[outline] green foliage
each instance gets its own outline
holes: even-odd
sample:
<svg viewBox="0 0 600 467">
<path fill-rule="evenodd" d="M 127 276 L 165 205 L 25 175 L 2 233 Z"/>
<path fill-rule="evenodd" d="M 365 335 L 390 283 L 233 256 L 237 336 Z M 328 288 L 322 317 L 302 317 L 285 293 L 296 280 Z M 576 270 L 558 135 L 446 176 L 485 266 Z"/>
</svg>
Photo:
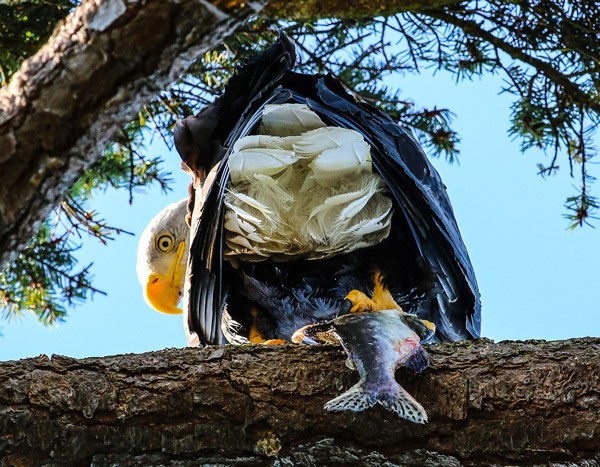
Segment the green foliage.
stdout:
<svg viewBox="0 0 600 467">
<path fill-rule="evenodd" d="M 161 160 L 157 157 L 148 157 L 143 152 L 144 131 L 142 126 L 134 122 L 126 128 L 99 160 L 80 178 L 57 208 L 49 220 L 43 224 L 25 250 L 0 272 L 0 303 L 5 318 L 14 319 L 26 312 L 31 312 L 46 326 L 65 320 L 67 307 L 72 307 L 95 293 L 106 293 L 93 287 L 91 271 L 92 264 L 80 267 L 76 258 L 76 251 L 80 248 L 82 239 L 92 237 L 105 244 L 116 235 L 132 233 L 108 224 L 99 213 L 89 208 L 93 195 L 110 187 L 129 190 L 131 202 L 135 190 L 156 183 L 166 192 L 169 188 L 170 178 L 161 168 Z"/>
<path fill-rule="evenodd" d="M 309 73 L 327 73 L 339 78 L 350 93 L 390 114 L 396 121 L 413 129 L 429 154 L 453 161 L 459 156 L 459 137 L 453 129 L 450 109 L 423 108 L 405 96 L 393 83 L 398 74 L 419 73 L 425 69 L 445 69 L 461 81 L 492 72 L 505 77 L 504 91 L 514 95 L 510 134 L 521 141 L 522 151 L 541 151 L 551 162 L 538 165 L 542 177 L 557 172 L 559 159 L 568 162 L 570 173 L 580 181 L 579 191 L 565 202 L 570 228 L 589 223 L 600 203 L 589 193 L 594 177 L 589 173 L 595 151 L 592 142 L 599 124 L 600 54 L 600 12 L 595 0 L 529 0 L 517 1 L 489 0 L 481 2 L 464 2 L 437 8 L 360 21 L 334 19 L 309 22 L 283 22 L 259 17 L 197 60 L 180 81 L 148 103 L 121 133 L 96 164 L 83 175 L 57 209 L 58 224 L 52 231 L 47 223 L 30 246 L 0 277 L 0 296 L 9 317 L 26 310 L 34 312 L 45 324 L 64 318 L 64 304 L 70 305 L 93 291 L 88 267 L 77 270 L 73 254 L 81 237 L 91 236 L 103 242 L 125 231 L 109 225 L 88 206 L 93 193 L 112 187 L 129 190 L 131 202 L 135 190 L 156 182 L 166 191 L 170 177 L 162 171 L 160 158 L 147 156 L 143 142 L 151 135 L 158 135 L 171 148 L 173 126 L 178 119 L 194 113 L 218 96 L 235 69 L 249 57 L 266 48 L 275 38 L 275 28 L 283 31 L 296 41 L 299 59 L 297 70 Z M 50 33 L 53 24 L 71 8 L 74 2 L 64 0 L 0 8 L 0 65 L 4 82 L 26 56 L 34 52 Z"/>
<path fill-rule="evenodd" d="M 593 0 L 579 0 L 573 3 L 562 0 L 534 0 L 511 2 L 491 0 L 470 4 L 453 5 L 423 14 L 435 20 L 432 26 L 450 32 L 450 41 L 461 58 L 458 63 L 447 62 L 449 69 L 461 77 L 474 72 L 487 71 L 502 73 L 506 81 L 504 91 L 516 96 L 512 108 L 510 134 L 520 140 L 522 151 L 539 150 L 550 158 L 550 163 L 538 164 L 541 176 L 553 175 L 559 168 L 559 159 L 563 158 L 568 164 L 571 176 L 579 178 L 579 191 L 567 200 L 567 217 L 571 228 L 587 223 L 598 206 L 597 199 L 590 194 L 590 184 L 594 179 L 589 170 L 590 162 L 596 153 L 592 140 L 600 123 L 600 42 L 600 5 Z"/>
<path fill-rule="evenodd" d="M 96 192 L 104 191 L 108 188 L 125 189 L 129 191 L 129 202 L 133 202 L 133 191 L 157 183 L 163 191 L 168 191 L 172 180 L 167 172 L 163 171 L 161 167 L 162 161 L 160 157 L 152 157 L 146 154 L 144 142 L 147 134 L 146 127 L 147 123 L 142 116 L 148 111 L 142 110 L 139 114 L 139 118 L 130 123 L 118 136 L 98 161 L 93 164 L 74 185 L 69 192 L 69 198 L 77 200 L 88 201 Z"/>
<path fill-rule="evenodd" d="M 80 301 L 84 301 L 90 293 L 101 292 L 92 287 L 89 271 L 91 265 L 76 271 L 77 262 L 73 254 L 76 248 L 64 236 L 56 237 L 53 233 L 47 221 L 39 230 L 36 236 L 23 252 L 6 268 L 0 271 L 0 303 L 7 318 L 19 317 L 25 311 L 32 312 L 44 325 L 50 325 L 63 320 L 66 314 L 66 306 L 71 306 Z"/>
<path fill-rule="evenodd" d="M 22 2 L 16 5 L 0 5 L 0 86 L 5 85 L 24 59 L 36 52 L 40 46 L 44 44 L 59 20 L 65 17 L 77 2 L 70 0 L 55 0 L 42 2 Z"/>
</svg>

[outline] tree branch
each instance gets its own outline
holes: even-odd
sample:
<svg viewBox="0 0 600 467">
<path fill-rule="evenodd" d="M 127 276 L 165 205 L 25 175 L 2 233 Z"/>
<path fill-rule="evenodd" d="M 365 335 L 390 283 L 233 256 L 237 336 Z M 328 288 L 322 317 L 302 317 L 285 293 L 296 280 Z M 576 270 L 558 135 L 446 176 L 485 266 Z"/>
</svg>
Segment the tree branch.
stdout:
<svg viewBox="0 0 600 467">
<path fill-rule="evenodd" d="M 245 19 L 256 12 L 261 2 L 217 2 L 213 5 L 203 0 L 156 0 L 129 2 L 121 0 L 89 0 L 74 11 L 56 30 L 46 45 L 34 56 L 25 62 L 7 87 L 0 89 L 0 243 L 1 259 L 6 260 L 31 237 L 33 232 L 79 176 L 97 158 L 108 143 L 148 100 L 175 80 L 199 54 L 212 47 L 230 33 Z"/>
<path fill-rule="evenodd" d="M 299 21 L 306 20 L 313 20 L 321 18 L 357 19 L 373 18 L 379 16 L 388 16 L 407 11 L 417 11 L 452 4 L 461 3 L 461 0 L 354 0 L 350 2 L 346 0 L 298 0 L 294 1 L 270 0 L 264 9 L 263 14 L 268 17 Z"/>
<path fill-rule="evenodd" d="M 344 353 L 336 348 L 247 346 L 218 348 L 169 350 L 140 354 L 78 360 L 55 356 L 0 363 L 0 457 L 4 465 L 155 465 L 275 465 L 339 465 L 385 465 L 526 465 L 560 463 L 591 465 L 600 460 L 598 418 L 600 411 L 600 338 L 588 338 L 549 342 L 539 341 L 494 343 L 488 340 L 429 346 L 432 364 L 420 377 L 399 370 L 398 381 L 426 407 L 431 423 L 418 427 L 378 408 L 362 413 L 323 411 L 323 404 L 356 382 L 356 373 L 344 367 Z"/>
<path fill-rule="evenodd" d="M 565 90 L 565 94 L 569 95 L 574 100 L 600 114 L 600 102 L 587 94 L 583 91 L 564 74 L 550 63 L 546 62 L 526 53 L 522 49 L 511 44 L 501 38 L 496 36 L 491 32 L 485 29 L 474 21 L 470 21 L 459 18 L 451 14 L 446 13 L 442 10 L 432 10 L 424 13 L 427 15 L 458 27 L 463 30 L 465 34 L 484 39 L 498 49 L 503 51 L 513 58 L 531 66 L 545 75 L 556 83 L 561 85 Z"/>
</svg>

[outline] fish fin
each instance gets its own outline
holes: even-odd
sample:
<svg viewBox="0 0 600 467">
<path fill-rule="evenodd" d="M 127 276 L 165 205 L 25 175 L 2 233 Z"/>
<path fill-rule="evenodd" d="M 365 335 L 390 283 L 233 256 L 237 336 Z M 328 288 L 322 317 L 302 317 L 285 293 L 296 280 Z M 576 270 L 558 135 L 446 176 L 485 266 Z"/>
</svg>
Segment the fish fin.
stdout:
<svg viewBox="0 0 600 467">
<path fill-rule="evenodd" d="M 426 369 L 429 365 L 430 361 L 429 356 L 427 352 L 422 346 L 418 345 L 414 350 L 402 364 L 404 366 L 412 370 L 417 373 L 420 373 Z"/>
<path fill-rule="evenodd" d="M 428 417 L 425 410 L 408 392 L 398 385 L 398 387 L 393 391 L 379 393 L 377 400 L 383 407 L 395 413 L 402 418 L 418 424 L 423 424 L 428 422 Z"/>
<path fill-rule="evenodd" d="M 362 411 L 374 406 L 377 401 L 377 393 L 365 390 L 364 384 L 359 382 L 343 394 L 327 402 L 324 407 L 326 410 L 335 411 L 349 410 L 356 411 Z"/>
<path fill-rule="evenodd" d="M 381 404 L 384 408 L 395 413 L 400 417 L 415 423 L 423 424 L 427 422 L 428 418 L 425 410 L 412 396 L 399 385 L 395 384 L 393 388 L 383 391 L 361 382 L 359 382 L 343 394 L 327 402 L 324 407 L 326 410 L 335 411 L 349 410 L 356 411 L 362 411 L 372 407 L 377 403 Z"/>
</svg>

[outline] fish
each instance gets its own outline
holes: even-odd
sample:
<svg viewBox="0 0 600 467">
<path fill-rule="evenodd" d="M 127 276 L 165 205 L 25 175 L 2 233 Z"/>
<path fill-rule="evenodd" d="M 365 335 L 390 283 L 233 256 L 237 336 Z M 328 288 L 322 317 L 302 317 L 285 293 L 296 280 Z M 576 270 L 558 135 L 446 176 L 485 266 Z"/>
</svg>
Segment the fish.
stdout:
<svg viewBox="0 0 600 467">
<path fill-rule="evenodd" d="M 435 332 L 435 325 L 414 315 L 406 313 L 400 308 L 370 312 L 350 313 L 338 317 L 330 321 L 308 325 L 296 331 L 291 338 L 294 343 L 315 345 L 328 343 L 333 344 L 341 344 L 348 356 L 347 365 L 358 370 L 360 381 L 344 393 L 326 403 L 324 409 L 332 411 L 363 411 L 378 404 L 402 418 L 418 424 L 428 423 L 427 413 L 420 403 L 409 394 L 395 379 L 395 372 L 401 365 L 419 373 L 429 367 L 429 356 L 421 343 L 432 338 Z"/>
</svg>

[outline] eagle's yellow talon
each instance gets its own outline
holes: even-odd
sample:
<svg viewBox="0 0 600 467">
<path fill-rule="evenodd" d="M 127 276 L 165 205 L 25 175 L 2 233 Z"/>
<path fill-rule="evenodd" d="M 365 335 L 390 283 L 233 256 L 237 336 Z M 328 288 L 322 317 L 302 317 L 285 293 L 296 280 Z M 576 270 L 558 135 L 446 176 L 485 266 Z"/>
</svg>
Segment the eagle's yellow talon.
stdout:
<svg viewBox="0 0 600 467">
<path fill-rule="evenodd" d="M 281 339 L 270 339 L 263 342 L 261 342 L 265 345 L 281 345 L 289 343 L 285 340 Z"/>
<path fill-rule="evenodd" d="M 350 313 L 360 312 L 377 311 L 393 309 L 402 309 L 395 301 L 387 288 L 383 283 L 382 273 L 376 272 L 373 277 L 374 283 L 374 287 L 372 299 L 371 299 L 365 294 L 355 289 L 350 292 L 345 298 L 347 300 L 352 304 L 349 311 Z"/>
<path fill-rule="evenodd" d="M 435 333 L 436 329 L 436 328 L 435 324 L 429 321 L 425 320 L 421 319 L 423 320 L 421 320 L 426 327 Z"/>
<path fill-rule="evenodd" d="M 352 305 L 349 311 L 352 313 L 361 312 L 373 311 L 377 305 L 370 299 L 364 293 L 357 290 L 353 290 L 344 298 L 352 303 Z"/>
</svg>

